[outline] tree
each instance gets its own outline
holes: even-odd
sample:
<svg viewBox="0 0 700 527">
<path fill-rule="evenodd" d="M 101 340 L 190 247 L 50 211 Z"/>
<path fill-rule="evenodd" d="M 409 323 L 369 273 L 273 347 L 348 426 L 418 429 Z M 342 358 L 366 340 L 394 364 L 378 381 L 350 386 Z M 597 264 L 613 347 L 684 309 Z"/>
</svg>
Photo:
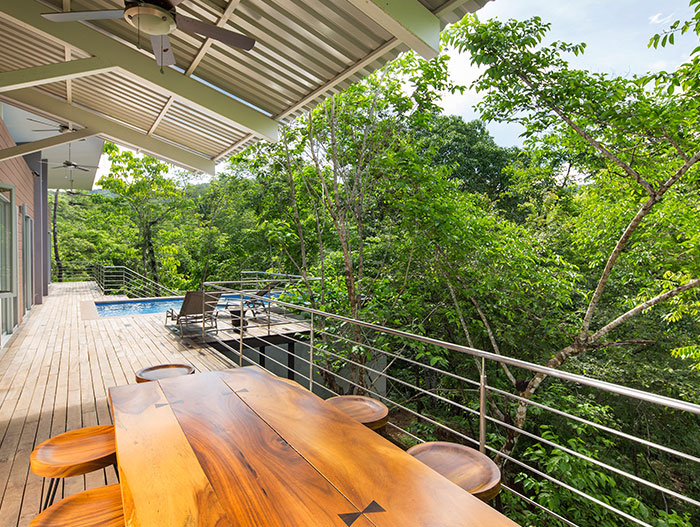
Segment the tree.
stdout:
<svg viewBox="0 0 700 527">
<path fill-rule="evenodd" d="M 429 132 L 430 143 L 434 143 L 436 152 L 433 158 L 433 165 L 450 167 L 451 171 L 449 178 L 457 182 L 462 191 L 485 194 L 504 211 L 511 211 L 515 209 L 515 204 L 508 192 L 511 185 L 510 173 L 505 169 L 514 162 L 518 154 L 518 148 L 505 148 L 498 146 L 488 132 L 483 122 L 477 120 L 466 123 L 460 116 L 447 116 L 441 115 L 436 117 Z"/>
<path fill-rule="evenodd" d="M 103 188 L 118 196 L 130 207 L 132 220 L 139 233 L 138 245 L 140 249 L 142 269 L 156 282 L 160 282 L 159 266 L 154 243 L 154 237 L 159 226 L 167 220 L 174 220 L 188 218 L 187 212 L 190 206 L 186 193 L 187 187 L 186 176 L 179 182 L 167 174 L 171 167 L 149 156 L 136 156 L 132 152 L 119 150 L 114 144 L 106 143 L 105 148 L 111 163 L 110 173 L 99 180 L 98 184 Z"/>
<path fill-rule="evenodd" d="M 652 278 L 638 291 L 636 304 L 608 318 L 599 317 L 601 301 L 621 257 L 637 240 L 641 226 L 648 223 L 663 197 L 670 200 L 679 181 L 696 181 L 698 174 L 696 164 L 700 159 L 700 138 L 696 132 L 700 113 L 700 99 L 691 88 L 674 96 L 666 83 L 660 82 L 652 88 L 646 87 L 644 81 L 602 75 L 571 69 L 562 57 L 564 53 L 582 53 L 585 46 L 559 42 L 541 45 L 550 26 L 536 17 L 530 20 L 501 22 L 494 20 L 482 23 L 475 16 L 468 16 L 447 34 L 446 41 L 459 51 L 469 51 L 472 64 L 486 68 L 474 85 L 486 95 L 480 106 L 484 119 L 522 123 L 526 128 L 525 135 L 533 141 L 554 140 L 564 148 L 576 150 L 580 170 L 593 175 L 596 180 L 615 181 L 635 197 L 636 210 L 630 212 L 626 222 L 608 248 L 598 279 L 585 297 L 587 301 L 580 315 L 577 330 L 571 342 L 552 355 L 545 365 L 558 369 L 569 359 L 590 350 L 625 344 L 614 336 L 627 322 L 652 308 L 700 286 L 695 261 L 664 280 Z M 520 392 L 521 397 L 530 400 L 547 376 L 540 373 L 531 378 Z M 523 428 L 527 419 L 528 403 L 520 401 L 514 420 L 516 427 Z M 513 451 L 518 434 L 511 432 L 502 450 L 507 454 Z M 683 232 L 684 239 L 696 240 L 697 232 Z"/>
</svg>

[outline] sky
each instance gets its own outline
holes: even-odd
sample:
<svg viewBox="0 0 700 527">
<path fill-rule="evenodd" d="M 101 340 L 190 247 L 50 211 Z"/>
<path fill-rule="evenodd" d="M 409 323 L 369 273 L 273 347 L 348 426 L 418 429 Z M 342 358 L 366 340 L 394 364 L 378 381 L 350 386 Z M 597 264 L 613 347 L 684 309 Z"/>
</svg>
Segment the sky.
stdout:
<svg viewBox="0 0 700 527">
<path fill-rule="evenodd" d="M 572 43 L 586 42 L 587 47 L 583 56 L 566 58 L 577 68 L 627 77 L 652 71 L 671 70 L 689 58 L 690 53 L 699 43 L 696 35 L 691 33 L 677 39 L 675 45 L 657 49 L 647 47 L 650 38 L 656 33 L 660 33 L 676 19 L 686 20 L 690 18 L 692 13 L 686 0 L 493 0 L 476 13 L 481 20 L 496 18 L 503 20 L 511 18 L 524 19 L 537 15 L 552 26 L 547 41 L 560 40 Z M 459 115 L 468 121 L 479 117 L 473 108 L 480 99 L 480 95 L 471 90 L 461 95 L 447 95 L 442 99 L 445 113 Z M 478 76 L 478 70 L 470 65 L 468 55 L 459 55 L 452 51 L 449 69 L 454 81 L 467 86 Z M 518 137 L 523 128 L 514 124 L 487 123 L 487 127 L 500 146 L 521 146 L 522 140 Z"/>
</svg>

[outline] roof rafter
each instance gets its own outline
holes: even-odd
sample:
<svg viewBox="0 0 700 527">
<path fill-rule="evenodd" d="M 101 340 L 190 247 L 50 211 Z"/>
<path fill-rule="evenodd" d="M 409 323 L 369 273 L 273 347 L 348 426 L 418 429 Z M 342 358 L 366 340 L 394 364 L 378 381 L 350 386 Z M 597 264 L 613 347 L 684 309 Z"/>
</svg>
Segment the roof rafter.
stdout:
<svg viewBox="0 0 700 527">
<path fill-rule="evenodd" d="M 89 58 L 74 60 L 67 62 L 55 63 L 5 72 L 0 72 L 0 93 L 10 91 L 77 78 L 90 75 L 109 72 L 117 69 L 116 65 L 112 65 L 99 58 L 93 57 Z"/>
<path fill-rule="evenodd" d="M 96 132 L 86 128 L 78 131 L 64 133 L 44 139 L 18 145 L 0 150 L 0 161 L 4 161 L 68 143 L 74 142 L 85 138 L 97 135 Z"/>
<path fill-rule="evenodd" d="M 171 68 L 164 68 L 162 72 L 152 59 L 81 23 L 53 23 L 40 16 L 45 10 L 39 3 L 22 0 L 3 0 L 0 11 L 32 29 L 48 34 L 67 44 L 89 52 L 115 64 L 128 76 L 176 99 L 213 117 L 224 120 L 236 127 L 260 137 L 276 140 L 278 136 L 278 123 L 258 110 L 194 79 L 190 78 Z"/>
<path fill-rule="evenodd" d="M 417 0 L 346 0 L 351 4 L 377 23 L 394 36 L 427 59 L 432 59 L 440 53 L 440 19 Z"/>
<path fill-rule="evenodd" d="M 89 111 L 67 103 L 59 98 L 46 94 L 34 89 L 25 89 L 6 93 L 3 95 L 9 102 L 36 109 L 44 113 L 66 121 L 79 123 L 103 137 L 137 150 L 147 152 L 155 156 L 187 169 L 211 174 L 215 174 L 215 163 L 209 159 L 178 147 L 168 142 L 149 136 L 144 133 L 118 123 Z"/>
</svg>

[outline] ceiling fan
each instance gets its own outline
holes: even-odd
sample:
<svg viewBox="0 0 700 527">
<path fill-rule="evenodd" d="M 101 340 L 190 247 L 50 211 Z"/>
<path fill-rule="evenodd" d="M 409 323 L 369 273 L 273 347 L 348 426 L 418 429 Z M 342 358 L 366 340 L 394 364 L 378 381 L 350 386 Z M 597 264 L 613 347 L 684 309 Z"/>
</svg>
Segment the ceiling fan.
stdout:
<svg viewBox="0 0 700 527">
<path fill-rule="evenodd" d="M 43 13 L 42 17 L 55 22 L 86 21 L 124 18 L 131 25 L 150 36 L 154 55 L 159 66 L 174 65 L 175 61 L 168 35 L 177 29 L 215 39 L 232 46 L 246 50 L 252 49 L 255 44 L 255 40 L 251 38 L 196 19 L 177 14 L 175 7 L 185 0 L 158 0 L 138 1 L 124 0 L 125 9 Z"/>
<path fill-rule="evenodd" d="M 70 127 L 62 124 L 50 123 L 31 118 L 27 118 L 27 120 L 44 125 L 49 128 L 43 129 L 35 129 L 31 132 L 54 132 L 65 133 L 78 131 Z"/>
<path fill-rule="evenodd" d="M 69 160 L 67 160 L 62 163 L 58 164 L 54 167 L 52 167 L 52 170 L 59 169 L 69 169 L 72 171 L 73 169 L 88 172 L 92 169 L 96 169 L 100 167 L 95 166 L 83 165 L 78 164 Z"/>
</svg>

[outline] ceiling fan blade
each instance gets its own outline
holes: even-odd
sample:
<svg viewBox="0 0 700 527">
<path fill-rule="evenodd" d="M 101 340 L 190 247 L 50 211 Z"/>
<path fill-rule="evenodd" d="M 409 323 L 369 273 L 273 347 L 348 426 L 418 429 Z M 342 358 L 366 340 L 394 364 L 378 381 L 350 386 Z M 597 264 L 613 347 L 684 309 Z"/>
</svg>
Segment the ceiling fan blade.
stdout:
<svg viewBox="0 0 700 527">
<path fill-rule="evenodd" d="M 58 127 L 59 125 L 52 123 L 46 122 L 31 118 L 27 118 L 27 120 L 41 124 L 47 126 L 51 126 Z"/>
<path fill-rule="evenodd" d="M 246 50 L 252 49 L 256 42 L 253 38 L 237 33 L 191 18 L 177 14 L 175 18 L 176 22 L 178 28 L 185 31 L 195 33 L 212 38 L 229 45 Z"/>
<path fill-rule="evenodd" d="M 41 16 L 48 20 L 55 22 L 65 22 L 78 21 L 97 20 L 116 19 L 123 18 L 124 14 L 124 9 L 118 9 L 116 10 L 103 10 L 81 11 L 64 12 L 42 13 Z"/>
<path fill-rule="evenodd" d="M 30 130 L 33 132 L 55 132 L 60 130 L 56 128 L 52 128 L 54 129 L 36 129 Z"/>
<path fill-rule="evenodd" d="M 168 35 L 151 35 L 150 38 L 152 44 L 152 48 L 157 64 L 161 66 L 175 65 L 175 58 Z"/>
<path fill-rule="evenodd" d="M 78 170 L 85 171 L 85 172 L 89 172 L 90 170 L 81 166 L 76 166 L 72 168 L 74 168 Z"/>
</svg>

